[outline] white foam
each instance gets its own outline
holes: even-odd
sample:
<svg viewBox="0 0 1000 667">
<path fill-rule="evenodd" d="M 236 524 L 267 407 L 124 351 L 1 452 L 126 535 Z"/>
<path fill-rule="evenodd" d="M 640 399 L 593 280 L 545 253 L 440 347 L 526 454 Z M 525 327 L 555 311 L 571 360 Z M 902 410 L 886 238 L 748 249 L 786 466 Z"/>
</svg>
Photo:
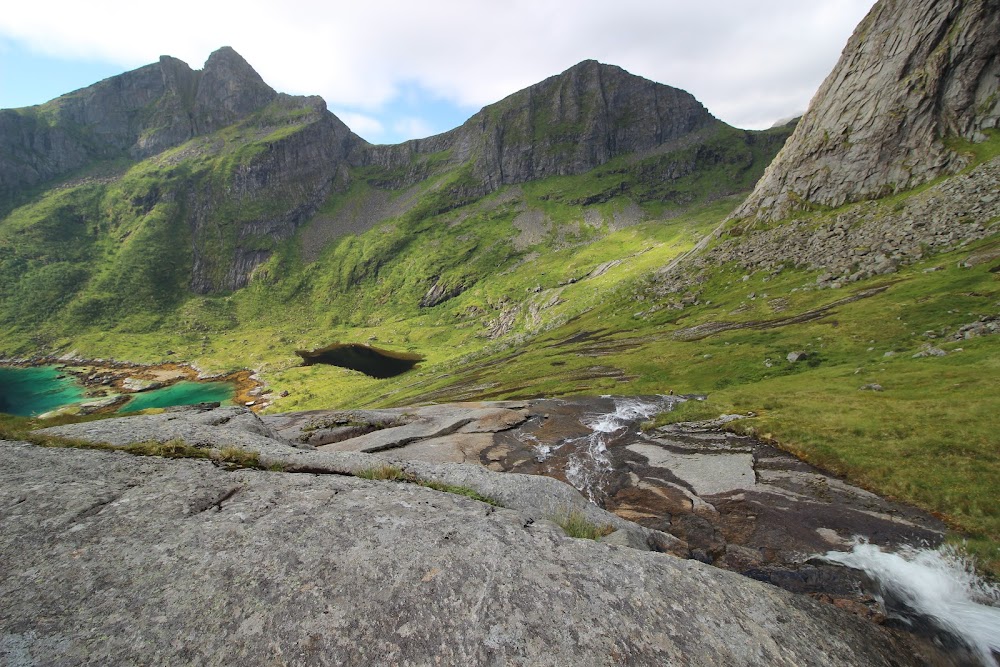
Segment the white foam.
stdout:
<svg viewBox="0 0 1000 667">
<path fill-rule="evenodd" d="M 586 436 L 566 441 L 576 450 L 569 458 L 566 470 L 566 478 L 574 487 L 586 494 L 592 502 L 596 502 L 603 490 L 605 475 L 614 468 L 608 454 L 608 443 L 612 438 L 633 425 L 636 421 L 648 419 L 662 410 L 673 399 L 663 396 L 654 401 L 632 398 L 614 398 L 615 408 L 613 412 L 588 416 L 580 421 L 592 431 Z"/>
<path fill-rule="evenodd" d="M 857 543 L 850 552 L 828 551 L 824 559 L 864 571 L 888 593 L 918 614 L 927 618 L 943 629 L 963 640 L 977 653 L 986 665 L 998 667 L 997 657 L 1000 653 L 1000 600 L 1000 589 L 987 583 L 975 574 L 973 564 L 951 547 L 932 549 L 905 548 L 895 553 L 884 551 L 878 547 L 867 543 Z"/>
</svg>

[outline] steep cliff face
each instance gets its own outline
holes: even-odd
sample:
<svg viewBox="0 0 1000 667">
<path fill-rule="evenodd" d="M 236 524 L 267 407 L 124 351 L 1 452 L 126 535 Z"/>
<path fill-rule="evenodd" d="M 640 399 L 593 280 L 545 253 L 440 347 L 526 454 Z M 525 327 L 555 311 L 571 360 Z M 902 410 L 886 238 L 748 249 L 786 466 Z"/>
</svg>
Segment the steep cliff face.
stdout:
<svg viewBox="0 0 1000 667">
<path fill-rule="evenodd" d="M 624 154 L 644 152 L 683 138 L 699 130 L 722 125 L 688 92 L 638 77 L 618 67 L 588 60 L 483 109 L 460 127 L 438 136 L 391 146 L 366 147 L 355 155 L 355 162 L 395 168 L 411 164 L 415 155 L 449 151 L 451 164 L 468 163 L 470 170 L 466 188 L 479 194 L 493 191 L 501 187 L 548 176 L 580 174 Z M 412 173 L 411 178 L 421 178 L 421 173 Z"/>
<path fill-rule="evenodd" d="M 224 46 L 209 57 L 203 70 L 196 71 L 180 60 L 164 55 L 158 62 L 108 79 L 35 107 L 0 111 L 0 198 L 82 167 L 91 161 L 124 156 L 140 159 L 177 145 L 195 136 L 210 133 L 235 122 L 275 100 L 278 96 L 234 50 Z"/>
<path fill-rule="evenodd" d="M 779 219 L 796 210 L 817 206 L 835 206 L 908 189 L 965 166 L 962 158 L 948 146 L 950 140 L 983 141 L 985 131 L 1000 125 L 1000 3 L 995 0 L 881 0 L 856 29 L 833 72 L 825 80 L 789 141 L 744 204 L 732 216 L 739 218 Z"/>
<path fill-rule="evenodd" d="M 190 286 L 195 294 L 235 290 L 248 284 L 256 268 L 269 258 L 275 244 L 291 236 L 299 224 L 311 217 L 329 194 L 333 182 L 348 152 L 361 141 L 348 127 L 326 109 L 325 102 L 320 97 L 300 98 L 282 96 L 270 108 L 279 107 L 276 124 L 259 126 L 249 122 L 247 130 L 281 135 L 288 127 L 286 118 L 291 117 L 296 121 L 286 135 L 272 140 L 265 139 L 246 152 L 248 156 L 232 166 L 226 179 L 215 179 L 210 172 L 202 174 L 184 195 L 190 201 L 188 222 L 193 232 L 193 262 Z M 222 234 L 223 242 L 221 248 L 216 242 Z"/>
</svg>

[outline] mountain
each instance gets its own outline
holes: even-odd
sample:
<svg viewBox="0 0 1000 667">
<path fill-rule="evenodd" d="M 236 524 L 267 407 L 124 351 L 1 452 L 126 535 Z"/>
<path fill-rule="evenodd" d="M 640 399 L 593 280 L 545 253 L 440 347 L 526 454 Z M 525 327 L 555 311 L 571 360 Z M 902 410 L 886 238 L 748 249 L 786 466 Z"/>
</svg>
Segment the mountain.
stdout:
<svg viewBox="0 0 1000 667">
<path fill-rule="evenodd" d="M 395 146 L 371 146 L 355 135 L 315 97 L 293 97 L 275 93 L 232 48 L 214 52 L 200 72 L 171 57 L 33 108 L 4 111 L 0 142 L 6 149 L 0 167 L 0 194 L 6 195 L 8 213 L 0 234 L 15 251 L 0 263 L 6 285 L 0 292 L 10 322 L 26 324 L 62 311 L 73 325 L 119 321 L 139 312 L 155 318 L 193 294 L 223 293 L 246 287 L 279 246 L 344 192 L 363 184 L 371 201 L 360 206 L 371 214 L 359 222 L 324 215 L 314 222 L 306 255 L 309 260 L 343 232 L 361 233 L 388 218 L 377 204 L 415 185 L 431 191 L 410 199 L 423 218 L 468 204 L 497 189 L 553 175 L 581 173 L 629 155 L 607 192 L 590 195 L 605 202 L 633 187 L 650 191 L 638 198 L 662 199 L 661 180 L 674 181 L 715 164 L 736 160 L 743 174 L 712 189 L 721 193 L 749 187 L 784 136 L 781 132 L 745 133 L 721 124 L 687 93 L 633 76 L 621 69 L 588 61 L 482 110 L 461 127 L 440 136 Z"/>
<path fill-rule="evenodd" d="M 481 110 L 460 127 L 429 139 L 407 142 L 403 145 L 363 150 L 358 162 L 392 168 L 409 161 L 412 154 L 450 151 L 453 164 L 468 164 L 475 194 L 484 194 L 500 187 L 554 175 L 580 174 L 622 155 L 647 152 L 721 124 L 688 92 L 633 76 L 621 68 L 588 60 Z"/>
<path fill-rule="evenodd" d="M 895 0 L 879 2 L 856 29 L 834 70 L 826 78 L 790 140 L 758 184 L 753 193 L 732 215 L 737 218 L 780 219 L 795 211 L 818 207 L 830 207 L 905 191 L 968 166 L 968 160 L 957 147 L 958 142 L 984 142 L 986 130 L 1000 128 L 1000 60 L 996 41 L 1000 30 L 1000 4 L 990 0 L 952 0 L 911 2 Z"/>
<path fill-rule="evenodd" d="M 157 63 L 120 75 L 58 98 L 44 105 L 0 112 L 0 197 L 67 173 L 92 161 L 126 155 L 133 158 L 147 157 L 197 136 L 210 133 L 234 123 L 274 102 L 279 97 L 233 49 L 225 47 L 211 54 L 203 70 L 194 71 L 180 60 L 164 55 Z"/>
</svg>

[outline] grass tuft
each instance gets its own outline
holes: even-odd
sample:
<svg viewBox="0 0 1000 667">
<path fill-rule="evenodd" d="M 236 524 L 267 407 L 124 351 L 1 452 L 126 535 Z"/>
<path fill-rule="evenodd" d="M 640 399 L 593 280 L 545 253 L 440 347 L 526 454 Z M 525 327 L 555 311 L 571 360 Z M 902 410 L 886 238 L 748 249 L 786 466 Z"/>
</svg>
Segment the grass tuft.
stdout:
<svg viewBox="0 0 1000 667">
<path fill-rule="evenodd" d="M 417 479 L 416 483 L 421 486 L 438 491 L 464 496 L 499 508 L 503 505 L 494 499 L 484 496 L 473 489 L 465 486 L 453 485 L 431 480 L 423 480 Z"/>
<path fill-rule="evenodd" d="M 615 531 L 614 527 L 609 524 L 598 524 L 589 520 L 583 512 L 577 510 L 573 510 L 551 517 L 553 521 L 559 525 L 569 537 L 596 540 Z"/>
<path fill-rule="evenodd" d="M 411 481 L 411 478 L 399 467 L 387 464 L 365 468 L 354 473 L 356 477 L 369 480 L 388 481 Z"/>
</svg>

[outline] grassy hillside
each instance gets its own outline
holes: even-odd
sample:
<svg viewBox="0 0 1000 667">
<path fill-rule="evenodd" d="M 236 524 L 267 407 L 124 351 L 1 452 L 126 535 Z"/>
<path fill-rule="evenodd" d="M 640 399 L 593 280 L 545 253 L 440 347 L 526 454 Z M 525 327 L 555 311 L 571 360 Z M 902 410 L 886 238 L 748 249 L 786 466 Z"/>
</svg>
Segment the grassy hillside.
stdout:
<svg viewBox="0 0 1000 667">
<path fill-rule="evenodd" d="M 504 188 L 478 200 L 453 199 L 469 173 L 435 154 L 408 168 L 428 176 L 415 186 L 400 187 L 399 173 L 370 166 L 344 172 L 314 218 L 286 241 L 239 239 L 273 253 L 245 289 L 205 297 L 187 292 L 193 240 L 185 197 L 162 197 L 163 192 L 194 192 L 227 182 L 230 173 L 277 137 L 233 128 L 100 178 L 80 179 L 36 197 L 0 221 L 0 351 L 10 355 L 49 351 L 150 362 L 185 359 L 209 370 L 256 368 L 277 396 L 270 411 L 402 404 L 442 400 L 606 393 L 708 393 L 702 412 L 754 412 L 757 416 L 739 425 L 857 483 L 942 514 L 995 572 L 1000 571 L 1000 457 L 992 416 L 999 411 L 1000 335 L 952 341 L 959 327 L 1000 311 L 1000 281 L 996 258 L 967 268 L 959 265 L 970 253 L 1000 248 L 997 236 L 837 290 L 816 290 L 816 273 L 799 268 L 750 273 L 735 265 L 716 266 L 696 293 L 667 299 L 657 292 L 654 274 L 714 230 L 750 188 L 785 137 L 788 129 L 753 134 L 722 127 L 699 144 L 615 160 L 582 175 L 553 177 Z M 336 342 L 369 343 L 426 357 L 414 371 L 381 381 L 334 366 L 302 366 L 293 351 Z M 247 211 L 215 215 L 217 237 L 200 243 L 212 256 L 223 256 L 237 239 L 234 226 Z M 835 220 L 842 210 L 812 212 L 817 225 Z M 947 355 L 914 357 L 929 343 Z M 791 351 L 806 351 L 804 361 L 786 361 Z M 912 192 L 884 202 L 897 208 Z M 281 133 L 299 131 L 286 122 Z M 873 383 L 883 391 L 860 390 Z"/>
</svg>

